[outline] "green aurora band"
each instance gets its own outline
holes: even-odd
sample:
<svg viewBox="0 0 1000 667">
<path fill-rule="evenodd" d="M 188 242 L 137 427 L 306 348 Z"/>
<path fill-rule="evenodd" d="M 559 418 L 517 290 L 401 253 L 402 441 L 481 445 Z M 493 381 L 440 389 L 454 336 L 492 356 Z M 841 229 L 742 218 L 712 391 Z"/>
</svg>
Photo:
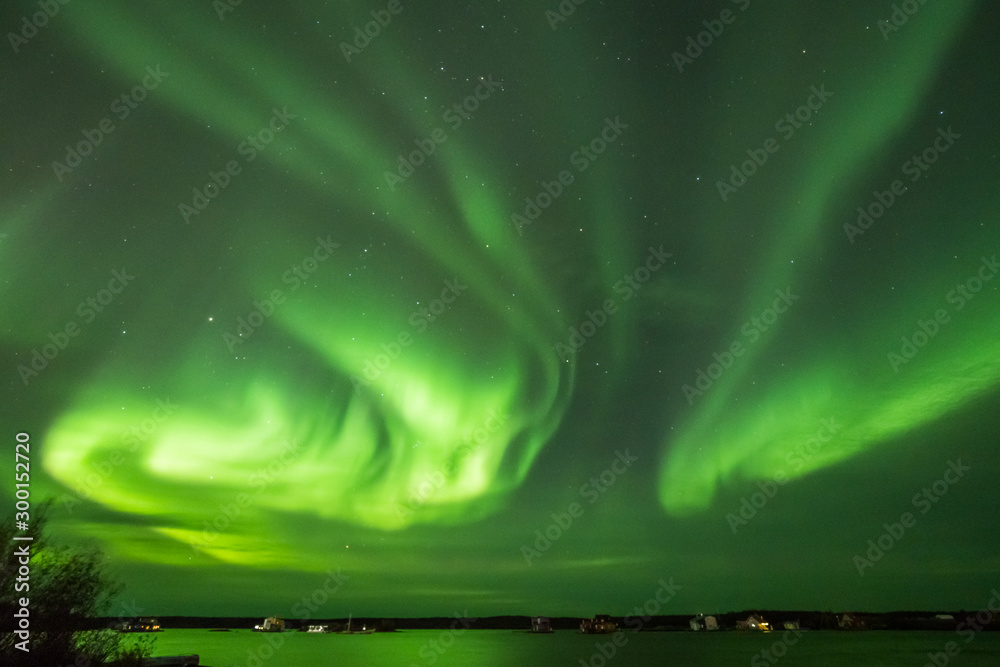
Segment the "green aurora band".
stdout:
<svg viewBox="0 0 1000 667">
<path fill-rule="evenodd" d="M 715 381 L 676 435 L 667 440 L 658 496 L 667 511 L 681 515 L 710 506 L 718 485 L 737 478 L 766 481 L 782 471 L 790 479 L 845 460 L 939 418 L 992 390 L 1000 379 L 1000 344 L 996 337 L 1000 311 L 959 292 L 949 301 L 947 296 L 976 275 L 981 263 L 976 259 L 907 287 L 907 298 L 887 310 L 885 303 L 869 309 L 859 306 L 847 330 L 835 327 L 811 330 L 806 336 L 809 349 L 798 355 L 794 368 L 771 373 L 782 357 L 802 344 L 784 335 L 781 319 L 758 339 Z M 798 193 L 794 201 L 779 202 L 765 213 L 778 221 L 764 255 L 756 261 L 757 290 L 747 292 L 742 315 L 729 338 L 720 340 L 719 351 L 727 350 L 730 341 L 744 341 L 742 325 L 771 305 L 775 290 L 789 286 L 804 301 L 819 274 L 832 270 L 821 261 L 827 239 L 819 240 L 820 227 L 828 222 L 831 205 L 839 205 L 842 185 L 897 138 L 931 86 L 943 55 L 959 40 L 973 3 L 955 3 L 934 13 L 934 21 L 913 22 L 903 51 L 870 66 L 866 81 L 842 87 L 831 83 L 830 113 L 808 129 L 813 143 L 788 190 Z M 899 336 L 914 334 L 918 321 L 932 319 L 936 309 L 944 308 L 959 325 L 951 325 L 947 340 L 933 340 L 919 354 L 919 363 L 896 363 L 896 374 L 886 361 L 889 351 L 901 356 Z M 810 442 L 830 417 L 838 422 L 838 431 L 830 442 Z M 966 213 L 970 221 L 988 221 L 990 212 L 986 208 Z M 971 244 L 967 257 L 978 257 L 977 248 Z M 844 243 L 844 236 L 829 238 L 829 243 Z M 734 50 L 747 49 L 749 44 L 733 44 Z M 886 336 L 867 335 L 872 331 L 886 331 Z M 782 258 L 799 257 L 795 265 Z"/>
<path fill-rule="evenodd" d="M 186 81 L 184 87 L 163 84 L 164 101 L 191 117 L 221 123 L 236 145 L 263 122 L 250 111 L 249 94 L 294 101 L 289 111 L 309 120 L 311 149 L 267 154 L 326 198 L 349 196 L 353 179 L 379 184 L 373 198 L 343 216 L 365 216 L 364 207 L 378 210 L 387 235 L 406 234 L 411 247 L 408 260 L 439 280 L 401 284 L 390 263 L 376 268 L 363 293 L 321 263 L 313 278 L 316 288 L 299 291 L 286 272 L 311 254 L 309 245 L 291 246 L 277 229 L 271 250 L 245 277 L 250 299 L 282 288 L 288 295 L 263 327 L 274 328 L 275 346 L 289 342 L 312 361 L 308 370 L 296 359 L 254 359 L 253 369 L 238 374 L 244 390 L 233 392 L 233 376 L 206 383 L 199 366 L 222 350 L 217 332 L 197 337 L 176 354 L 193 362 L 174 367 L 166 384 L 180 406 L 111 476 L 88 486 L 85 475 L 132 441 L 124 435 L 150 406 L 113 390 L 138 362 L 130 357 L 106 366 L 47 434 L 45 467 L 54 478 L 114 510 L 151 516 L 155 531 L 225 562 L 268 565 L 287 560 L 293 553 L 276 551 L 272 560 L 247 551 L 248 538 L 278 513 L 302 513 L 388 530 L 402 529 L 414 522 L 468 522 L 496 510 L 527 475 L 536 456 L 558 426 L 572 392 L 573 364 L 560 362 L 550 349 L 560 332 L 555 295 L 536 288 L 545 281 L 528 266 L 504 273 L 504 264 L 524 266 L 515 249 L 487 254 L 468 251 L 454 237 L 480 248 L 509 238 L 509 223 L 501 202 L 468 176 L 475 168 L 465 146 L 451 142 L 446 171 L 465 175 L 445 183 L 457 222 L 442 226 L 440 207 L 421 189 L 406 183 L 391 193 L 385 185 L 385 155 L 393 149 L 371 135 L 357 115 L 333 109 L 323 99 L 308 97 L 309 82 L 298 79 L 293 65 L 262 51 L 257 61 L 272 68 L 247 81 L 223 73 L 209 80 L 196 65 L 177 62 L 162 34 L 168 29 L 195 47 L 214 42 L 218 27 L 203 35 L 204 21 L 182 21 L 163 8 L 158 15 L 128 16 L 124 10 L 90 6 L 73 16 L 78 35 L 125 72 L 137 62 L 169 63 L 170 78 Z M 437 318 L 419 317 L 411 304 L 434 300 L 451 283 L 454 307 Z M 465 327 L 505 332 L 504 336 L 456 346 L 448 331 Z M 316 181 L 332 158 L 352 177 L 338 182 Z M 249 56 L 262 48 L 228 33 L 229 47 Z M 251 332 L 252 339 L 229 345 L 240 355 L 271 332 Z M 409 123 L 414 135 L 427 133 L 423 109 Z M 508 308 L 503 296 L 514 291 L 522 295 L 518 311 Z M 235 505 L 239 523 L 220 516 L 220 508 Z M 417 77 L 397 70 L 393 83 L 401 87 Z M 368 361 L 380 362 L 374 379 L 362 375 Z M 155 525 L 177 515 L 191 518 L 182 525 Z M 357 69 L 364 73 L 366 59 L 358 58 Z M 170 301 L 167 289 L 154 302 Z M 187 387 L 197 377 L 195 398 Z"/>
<path fill-rule="evenodd" d="M 402 59 L 419 19 L 410 7 L 348 64 L 335 46 L 373 6 L 347 1 L 312 10 L 301 22 L 337 26 L 324 54 L 331 70 L 320 77 L 285 49 L 273 47 L 238 27 L 247 2 L 220 22 L 206 9 L 73 2 L 49 29 L 119 87 L 156 63 L 170 73 L 145 104 L 158 110 L 164 138 L 142 150 L 168 183 L 149 194 L 145 262 L 125 267 L 137 277 L 116 303 L 132 324 L 110 352 L 86 332 L 28 388 L 47 409 L 42 462 L 58 506 L 93 517 L 67 529 L 98 541 L 117 558 L 151 565 L 280 568 L 320 574 L 330 567 L 330 553 L 360 538 L 418 549 L 425 530 L 471 526 L 509 510 L 562 429 L 574 432 L 573 409 L 604 416 L 645 355 L 670 362 L 671 379 L 644 398 L 663 406 L 648 460 L 659 520 L 672 521 L 708 510 L 721 492 L 783 472 L 795 479 L 837 465 L 938 421 L 996 390 L 1000 377 L 1000 311 L 985 293 L 958 308 L 946 295 L 971 278 L 994 252 L 970 233 L 964 258 L 906 279 L 906 289 L 889 301 L 853 299 L 851 280 L 831 287 L 823 282 L 842 269 L 826 262 L 851 245 L 839 228 L 857 191 L 870 193 L 872 165 L 925 147 L 913 145 L 913 126 L 944 61 L 968 28 L 975 2 L 927 3 L 880 61 L 881 39 L 863 55 L 871 61 L 861 73 L 849 66 L 857 52 L 831 63 L 790 98 L 763 86 L 717 84 L 716 97 L 755 111 L 726 136 L 715 128 L 735 125 L 722 102 L 698 116 L 708 157 L 681 156 L 715 170 L 700 180 L 714 183 L 719 167 L 770 132 L 768 121 L 803 103 L 810 84 L 829 86 L 833 99 L 730 202 L 720 203 L 715 187 L 684 215 L 705 227 L 648 237 L 629 226 L 643 211 L 630 193 L 669 178 L 629 164 L 625 150 L 612 145 L 522 237 L 510 222 L 526 197 L 565 167 L 570 148 L 595 137 L 620 100 L 592 83 L 617 77 L 612 65 L 585 59 L 599 30 L 580 17 L 552 32 L 536 7 L 508 9 L 532 62 L 516 65 L 534 76 L 523 90 L 496 90 L 405 183 L 387 184 L 396 157 L 442 124 L 440 110 L 472 93 L 486 70 L 458 82 L 431 76 L 438 63 L 429 55 Z M 733 29 L 679 79 L 622 84 L 621 114 L 633 126 L 661 121 L 659 107 L 625 113 L 643 85 L 672 85 L 695 100 L 694 80 L 751 52 L 761 25 L 801 25 L 808 16 L 755 4 L 735 24 L 756 22 L 757 32 Z M 3 210 L 3 283 L 45 256 L 30 228 L 55 239 L 64 185 L 38 187 Z M 664 269 L 578 352 L 563 360 L 553 348 L 660 244 L 677 256 L 702 257 L 695 279 Z M 81 296 L 56 280 L 6 295 L 11 315 L 3 345 L 24 353 L 61 327 Z M 741 328 L 787 288 L 801 298 L 688 407 L 680 387 L 742 336 Z M 233 158 L 243 166 L 231 187 L 186 224 L 176 205 Z M 941 307 L 952 318 L 911 362 L 892 370 L 886 357 Z M 559 122 L 537 145 L 519 143 L 493 110 L 512 107 Z M 242 161 L 235 147 L 268 123 L 274 108 L 292 116 L 254 163 Z M 101 167 L 128 179 L 127 139 L 136 120 L 128 120 L 100 150 Z M 727 329 L 698 344 L 660 343 L 647 332 L 690 325 L 695 340 L 724 310 Z M 788 462 L 830 417 L 839 425 L 835 436 L 798 468 Z M 729 229 L 750 218 L 767 221 L 755 247 L 729 241 Z M 971 202 L 959 214 L 970 225 L 996 224 L 992 204 Z M 189 157 L 170 147 L 172 132 L 205 137 L 205 151 Z M 588 233 L 573 245 L 545 226 L 558 216 Z M 511 165 L 507 145 L 551 158 L 522 170 Z M 261 324 L 239 333 L 237 322 L 278 291 Z M 552 556 L 549 561 L 605 565 L 631 562 L 618 550 L 602 559 Z M 157 235 L 188 245 L 190 257 L 159 257 Z M 849 307 L 841 317 L 824 316 L 819 285 Z M 121 259 L 94 239 L 98 278 Z M 588 354 L 608 354 L 615 361 L 591 387 L 580 386 L 597 372 Z M 387 559 L 395 576 L 420 573 L 402 551 Z M 445 296 L 454 301 L 432 320 L 419 312 Z M 726 283 L 717 277 L 739 258 L 743 277 Z M 682 142 L 684 132 L 665 119 L 661 139 Z M 773 40 L 798 50 L 802 37 L 775 31 Z M 775 181 L 788 196 L 765 197 L 763 179 Z M 266 187 L 285 193 L 281 202 L 251 196 Z M 344 569 L 365 569 L 363 556 L 344 555 Z M 191 275 L 186 262 L 208 266 L 213 277 Z M 316 258 L 307 281 L 296 277 L 306 258 Z M 72 373 L 72 389 L 58 389 L 59 373 Z M 513 529 L 501 538 L 516 546 L 525 536 Z M 957 215 L 942 203 L 927 216 Z M 36 301 L 60 316 L 39 318 Z M 405 248 L 405 260 L 380 248 Z M 963 134 L 954 152 L 975 141 Z"/>
</svg>

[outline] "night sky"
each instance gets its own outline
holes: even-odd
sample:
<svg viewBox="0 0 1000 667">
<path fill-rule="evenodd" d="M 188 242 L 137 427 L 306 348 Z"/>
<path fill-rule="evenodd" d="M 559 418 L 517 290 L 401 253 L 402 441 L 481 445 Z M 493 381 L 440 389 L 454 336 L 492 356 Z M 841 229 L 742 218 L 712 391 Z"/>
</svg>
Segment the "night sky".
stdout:
<svg viewBox="0 0 1000 667">
<path fill-rule="evenodd" d="M 303 616 L 301 603 L 327 584 L 313 617 L 628 613 L 671 582 L 680 588 L 661 613 L 717 612 L 750 608 L 862 610 L 983 608 L 1000 579 L 997 487 L 1000 380 L 997 6 L 973 1 L 800 3 L 791 0 L 488 2 L 68 2 L 4 2 L 2 169 L 0 173 L 0 338 L 3 434 L 12 452 L 15 433 L 30 433 L 32 500 L 54 499 L 49 530 L 57 541 L 101 547 L 134 604 L 151 614 Z M 3 515 L 13 514 L 13 456 L 2 465 Z"/>
</svg>

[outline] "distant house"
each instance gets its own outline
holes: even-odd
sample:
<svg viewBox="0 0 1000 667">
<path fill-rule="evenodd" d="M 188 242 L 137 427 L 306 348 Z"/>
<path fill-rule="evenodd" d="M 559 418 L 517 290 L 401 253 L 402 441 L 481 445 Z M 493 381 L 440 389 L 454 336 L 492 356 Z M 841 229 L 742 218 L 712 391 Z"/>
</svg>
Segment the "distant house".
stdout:
<svg viewBox="0 0 1000 667">
<path fill-rule="evenodd" d="M 120 629 L 121 632 L 157 632 L 161 631 L 160 625 L 156 619 L 146 618 L 141 618 L 130 621 L 127 621 L 121 624 Z"/>
<path fill-rule="evenodd" d="M 538 617 L 532 617 L 531 622 L 531 631 L 535 633 L 552 633 L 551 621 L 549 617 Z"/>
<path fill-rule="evenodd" d="M 700 614 L 689 621 L 689 624 L 692 630 L 697 631 L 702 630 L 706 630 L 710 631 L 719 629 L 718 623 L 716 617 Z"/>
<path fill-rule="evenodd" d="M 329 625 L 309 625 L 306 632 L 311 633 L 329 633 Z"/>
<path fill-rule="evenodd" d="M 254 628 L 255 631 L 264 632 L 285 632 L 285 619 L 282 617 L 269 617 L 264 620 L 263 625 L 256 625 Z"/>
<path fill-rule="evenodd" d="M 867 625 L 864 620 L 853 614 L 845 613 L 837 618 L 838 627 L 843 630 L 859 630 L 866 629 Z"/>
<path fill-rule="evenodd" d="M 789 620 L 784 622 L 783 626 L 785 630 L 800 630 L 800 623 L 798 619 L 793 621 Z"/>
<path fill-rule="evenodd" d="M 614 633 L 617 629 L 617 624 L 607 615 L 595 615 L 593 619 L 585 619 L 580 622 L 580 632 L 587 634 L 607 634 Z"/>
<path fill-rule="evenodd" d="M 770 632 L 771 628 L 770 624 L 757 615 L 751 615 L 745 620 L 737 621 L 737 625 L 738 629 Z"/>
</svg>

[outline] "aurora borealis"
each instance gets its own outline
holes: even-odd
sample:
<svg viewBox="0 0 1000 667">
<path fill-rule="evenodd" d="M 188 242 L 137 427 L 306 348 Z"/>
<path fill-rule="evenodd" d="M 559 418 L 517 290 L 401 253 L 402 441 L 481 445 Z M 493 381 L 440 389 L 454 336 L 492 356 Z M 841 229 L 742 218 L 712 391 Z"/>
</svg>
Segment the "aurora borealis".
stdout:
<svg viewBox="0 0 1000 667">
<path fill-rule="evenodd" d="M 16 1 L 5 6 L 3 188 L 0 222 L 4 434 L 32 434 L 32 500 L 54 497 L 51 530 L 65 542 L 99 545 L 137 603 L 153 614 L 293 616 L 292 606 L 337 571 L 348 577 L 318 615 L 375 616 L 625 613 L 670 579 L 680 585 L 671 614 L 767 608 L 870 610 L 976 608 L 997 583 L 996 481 L 1000 386 L 1000 233 L 997 225 L 996 8 L 986 2 L 847 2 L 821 8 L 785 1 L 647 2 L 314 3 L 182 2 L 162 5 Z M 916 521 L 860 576 L 855 560 L 908 509 Z M 12 465 L 0 476 L 5 505 L 13 508 Z"/>
</svg>

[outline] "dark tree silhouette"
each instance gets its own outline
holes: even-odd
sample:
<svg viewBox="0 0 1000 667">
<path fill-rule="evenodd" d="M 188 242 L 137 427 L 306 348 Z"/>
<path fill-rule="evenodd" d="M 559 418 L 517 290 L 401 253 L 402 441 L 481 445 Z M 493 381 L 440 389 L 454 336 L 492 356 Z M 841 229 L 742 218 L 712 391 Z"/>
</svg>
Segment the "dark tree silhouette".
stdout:
<svg viewBox="0 0 1000 667">
<path fill-rule="evenodd" d="M 114 628 L 94 629 L 95 620 L 105 615 L 122 587 L 107 574 L 106 559 L 99 550 L 84 550 L 52 545 L 45 533 L 49 503 L 44 503 L 34 508 L 28 534 L 17 530 L 10 518 L 0 523 L 0 638 L 0 665 L 34 665 L 86 667 L 111 664 L 121 665 L 136 664 L 151 652 L 151 642 L 141 642 L 136 646 L 125 646 L 122 635 Z M 15 633 L 21 598 L 28 598 L 28 643 Z M 19 573 L 24 545 L 29 545 L 30 558 L 28 579 Z M 31 535 L 33 541 L 14 541 L 14 535 Z M 29 648 L 28 652 L 21 650 L 18 645 Z"/>
</svg>

